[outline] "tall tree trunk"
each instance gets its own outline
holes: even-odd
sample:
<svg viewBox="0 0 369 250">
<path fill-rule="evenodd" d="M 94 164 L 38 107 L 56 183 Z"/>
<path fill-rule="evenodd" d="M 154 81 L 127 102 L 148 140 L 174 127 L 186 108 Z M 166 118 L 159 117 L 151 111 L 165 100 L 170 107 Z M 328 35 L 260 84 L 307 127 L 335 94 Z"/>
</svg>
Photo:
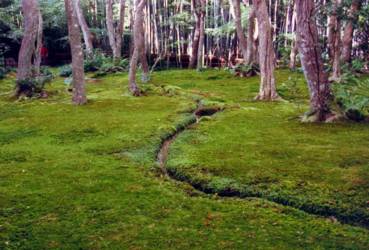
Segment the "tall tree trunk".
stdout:
<svg viewBox="0 0 369 250">
<path fill-rule="evenodd" d="M 330 88 L 327 75 L 323 70 L 323 61 L 321 55 L 321 49 L 319 44 L 319 40 L 317 27 L 314 14 L 315 10 L 314 1 L 296 0 L 297 16 L 297 42 L 305 77 L 308 84 L 310 95 L 310 111 L 307 115 L 305 120 L 315 122 L 320 121 L 324 121 L 329 117 L 330 111 L 329 106 Z"/>
<path fill-rule="evenodd" d="M 253 0 L 253 4 L 256 11 L 256 17 L 258 22 L 259 30 L 259 59 L 261 78 L 259 93 L 255 99 L 260 100 L 275 100 L 279 99 L 278 92 L 277 94 L 274 74 L 275 64 L 275 53 L 272 44 L 272 30 L 267 7 L 265 0 Z"/>
<path fill-rule="evenodd" d="M 120 0 L 120 6 L 119 19 L 119 23 L 116 32 L 115 36 L 116 50 L 116 58 L 121 58 L 122 42 L 123 35 L 124 31 L 124 27 L 125 9 L 125 0 Z"/>
<path fill-rule="evenodd" d="M 196 20 L 195 28 L 192 41 L 192 53 L 189 64 L 189 68 L 194 68 L 196 67 L 196 63 L 198 59 L 199 42 L 200 34 L 200 11 L 199 9 L 200 7 L 198 3 L 199 0 L 192 0 L 192 3 Z"/>
<path fill-rule="evenodd" d="M 43 43 L 43 22 L 42 15 L 40 10 L 38 10 L 38 21 L 37 40 L 36 47 L 34 57 L 34 66 L 35 74 L 36 76 L 40 75 L 40 70 L 42 57 L 41 56 L 41 51 Z"/>
<path fill-rule="evenodd" d="M 110 46 L 112 50 L 114 59 L 116 60 L 120 58 L 117 46 L 116 39 L 115 31 L 114 27 L 113 12 L 113 8 L 112 3 L 113 5 L 113 0 L 106 0 L 106 21 L 108 37 Z"/>
<path fill-rule="evenodd" d="M 78 19 L 76 11 L 74 10 L 72 1 L 76 0 L 64 0 L 67 17 L 69 38 L 72 57 L 72 65 L 73 87 L 73 95 L 72 100 L 74 104 L 79 105 L 84 105 L 87 101 L 85 91 L 84 61 L 82 45 L 81 43 L 80 28 L 78 23 Z"/>
<path fill-rule="evenodd" d="M 93 53 L 93 49 L 92 38 L 91 33 L 84 16 L 80 4 L 80 0 L 76 0 L 74 1 L 73 2 L 73 6 L 76 12 L 78 20 L 79 26 L 80 26 L 82 31 L 83 37 L 85 43 L 86 53 L 87 53 L 88 57 L 91 57 Z"/>
<path fill-rule="evenodd" d="M 255 25 L 255 17 L 256 19 L 255 13 L 255 9 L 253 5 L 249 14 L 248 21 L 247 41 L 247 50 L 246 54 L 245 63 L 247 65 L 251 64 L 255 62 L 255 43 L 254 39 Z"/>
<path fill-rule="evenodd" d="M 21 95 L 22 90 L 20 87 L 19 83 L 24 80 L 29 79 L 33 77 L 32 66 L 32 56 L 35 50 L 35 44 L 37 37 L 38 26 L 39 20 L 39 13 L 37 0 L 22 0 L 22 10 L 24 18 L 24 33 L 18 59 L 17 79 L 17 83 L 15 94 L 17 96 Z"/>
<path fill-rule="evenodd" d="M 204 56 L 204 50 L 205 32 L 205 20 L 206 0 L 199 0 L 200 2 L 200 20 L 199 41 L 197 57 L 197 70 L 201 70 L 203 68 Z"/>
<path fill-rule="evenodd" d="M 298 51 L 298 47 L 296 42 L 296 38 L 294 38 L 291 45 L 291 49 L 290 58 L 289 67 L 291 70 L 295 70 L 296 66 L 296 58 Z"/>
<path fill-rule="evenodd" d="M 233 0 L 229 2 L 232 3 L 232 4 L 234 15 L 236 30 L 237 35 L 239 43 L 239 46 L 241 50 L 243 57 L 244 61 L 246 61 L 247 55 L 247 46 L 248 46 L 246 38 L 243 30 L 242 23 L 241 14 L 240 1 L 238 0 Z"/>
<path fill-rule="evenodd" d="M 340 61 L 341 53 L 341 28 L 340 21 L 338 15 L 338 10 L 340 3 L 341 5 L 341 0 L 333 0 L 332 3 L 333 4 L 332 9 L 332 13 L 329 18 L 328 23 L 328 45 L 330 60 L 332 64 L 332 80 L 337 81 L 339 81 L 341 73 Z"/>
<path fill-rule="evenodd" d="M 348 17 L 350 17 L 349 18 L 344 29 L 344 33 L 342 41 L 342 60 L 347 63 L 351 62 L 352 47 L 353 37 L 354 27 L 354 23 L 357 18 L 357 13 L 360 7 L 361 1 L 362 0 L 352 0 L 352 2 Z"/>
<path fill-rule="evenodd" d="M 142 55 L 144 48 L 144 32 L 143 28 L 144 20 L 144 13 L 143 11 L 147 0 L 135 0 L 135 11 L 133 29 L 133 41 L 134 47 L 133 52 L 130 63 L 129 78 L 129 88 L 131 92 L 134 96 L 138 96 L 142 94 L 136 82 L 136 76 L 137 66 L 140 56 L 142 60 Z"/>
</svg>

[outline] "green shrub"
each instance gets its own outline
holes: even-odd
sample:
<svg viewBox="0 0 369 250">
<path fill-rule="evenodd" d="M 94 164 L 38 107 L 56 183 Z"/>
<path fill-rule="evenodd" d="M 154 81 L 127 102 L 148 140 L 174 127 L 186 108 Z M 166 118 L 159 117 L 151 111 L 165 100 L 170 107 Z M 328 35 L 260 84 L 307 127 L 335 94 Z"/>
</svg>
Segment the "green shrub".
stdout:
<svg viewBox="0 0 369 250">
<path fill-rule="evenodd" d="M 230 70 L 232 74 L 242 77 L 250 77 L 259 74 L 260 70 L 258 65 L 255 63 L 251 63 L 253 64 L 238 64 L 233 68 Z"/>
<path fill-rule="evenodd" d="M 348 118 L 357 121 L 361 121 L 365 119 L 369 114 L 369 79 L 363 80 L 357 78 L 350 74 L 343 74 L 341 83 L 333 84 L 333 89 L 336 102 L 343 111 Z"/>
<path fill-rule="evenodd" d="M 5 68 L 1 67 L 0 68 L 0 79 L 6 78 L 5 77 L 7 73 L 7 70 Z"/>
<path fill-rule="evenodd" d="M 72 69 L 71 65 L 65 65 L 59 68 L 59 76 L 64 77 L 68 77 L 72 75 Z"/>
</svg>

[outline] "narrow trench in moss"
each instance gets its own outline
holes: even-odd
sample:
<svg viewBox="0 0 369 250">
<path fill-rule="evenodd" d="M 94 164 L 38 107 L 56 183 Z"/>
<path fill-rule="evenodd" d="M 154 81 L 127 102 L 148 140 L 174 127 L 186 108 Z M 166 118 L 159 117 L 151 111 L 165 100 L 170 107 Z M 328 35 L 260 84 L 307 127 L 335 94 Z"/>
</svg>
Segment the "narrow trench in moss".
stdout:
<svg viewBox="0 0 369 250">
<path fill-rule="evenodd" d="M 257 198 L 264 199 L 277 204 L 294 208 L 309 214 L 323 217 L 338 221 L 343 224 L 347 224 L 364 228 L 369 230 L 369 224 L 355 220 L 358 218 L 353 218 L 341 215 L 340 213 L 326 208 L 323 209 L 324 211 L 314 209 L 314 206 L 310 206 L 309 204 L 304 204 L 301 206 L 295 205 L 294 202 L 287 199 L 268 197 L 257 192 L 244 192 L 235 188 L 230 187 L 223 190 L 216 190 L 205 183 L 201 182 L 194 182 L 190 177 L 181 175 L 175 169 L 167 169 L 166 163 L 171 145 L 180 134 L 190 127 L 200 122 L 201 117 L 211 117 L 223 109 L 216 107 L 203 107 L 198 104 L 196 110 L 191 114 L 197 119 L 191 119 L 185 124 L 178 128 L 162 140 L 156 155 L 156 159 L 162 173 L 172 179 L 172 180 L 184 182 L 190 185 L 196 190 L 208 195 L 217 195 L 220 197 L 227 198 L 234 197 L 242 199 L 249 198 Z"/>
</svg>

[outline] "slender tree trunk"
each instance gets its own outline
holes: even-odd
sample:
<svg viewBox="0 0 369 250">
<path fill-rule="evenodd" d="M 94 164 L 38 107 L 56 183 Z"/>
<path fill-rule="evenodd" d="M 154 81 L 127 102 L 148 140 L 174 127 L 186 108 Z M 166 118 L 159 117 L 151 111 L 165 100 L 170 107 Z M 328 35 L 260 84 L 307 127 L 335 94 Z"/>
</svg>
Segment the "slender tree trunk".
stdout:
<svg viewBox="0 0 369 250">
<path fill-rule="evenodd" d="M 192 0 L 192 3 L 196 20 L 195 28 L 192 41 L 192 53 L 189 64 L 189 68 L 194 68 L 196 67 L 196 63 L 198 59 L 199 42 L 200 36 L 200 19 L 201 19 L 200 15 L 200 11 L 199 9 L 200 7 L 198 3 L 199 0 Z"/>
<path fill-rule="evenodd" d="M 115 38 L 116 38 L 115 33 L 113 15 L 113 8 L 112 3 L 113 5 L 113 0 L 106 0 L 106 21 L 108 37 L 110 46 L 112 50 L 114 59 L 116 60 L 120 58 L 119 55 L 117 45 Z"/>
<path fill-rule="evenodd" d="M 39 20 L 39 13 L 37 0 L 22 0 L 22 10 L 24 18 L 24 33 L 18 59 L 17 80 L 18 83 L 16 89 L 15 94 L 17 97 L 23 93 L 22 93 L 19 83 L 24 80 L 33 78 L 32 65 L 32 56 L 35 50 L 35 44 L 37 37 L 38 26 Z"/>
<path fill-rule="evenodd" d="M 254 7 L 256 10 L 256 17 L 258 22 L 259 30 L 259 59 L 261 78 L 259 94 L 255 99 L 260 100 L 275 100 L 279 99 L 278 92 L 277 94 L 274 74 L 275 64 L 275 55 L 274 50 L 272 44 L 272 30 L 268 13 L 267 4 L 266 6 L 265 0 L 253 0 Z"/>
<path fill-rule="evenodd" d="M 234 15 L 236 30 L 237 35 L 239 43 L 239 46 L 241 50 L 243 57 L 244 61 L 246 61 L 247 55 L 247 46 L 248 46 L 246 38 L 243 30 L 241 18 L 241 14 L 240 1 L 238 0 L 233 0 L 229 2 L 232 3 L 232 4 Z"/>
<path fill-rule="evenodd" d="M 329 54 L 332 65 L 332 75 L 331 79 L 334 81 L 339 81 L 341 73 L 340 61 L 341 55 L 341 26 L 340 21 L 338 17 L 338 10 L 340 3 L 341 5 L 341 0 L 333 0 L 332 13 L 329 18 L 328 25 L 328 44 Z"/>
<path fill-rule="evenodd" d="M 330 111 L 329 106 L 330 88 L 327 75 L 323 70 L 323 60 L 322 60 L 317 27 L 314 14 L 315 10 L 314 1 L 296 0 L 297 14 L 297 42 L 302 65 L 309 89 L 310 95 L 310 107 L 311 111 L 306 115 L 306 121 L 310 121 L 315 122 L 320 121 L 324 121 L 329 117 Z"/>
<path fill-rule="evenodd" d="M 74 104 L 79 105 L 84 105 L 87 101 L 85 91 L 84 61 L 82 45 L 81 43 L 80 28 L 78 23 L 78 19 L 76 11 L 74 10 L 72 1 L 76 0 L 64 0 L 67 17 L 69 38 L 72 57 L 72 65 L 73 87 L 73 96 L 72 100 Z"/>
<path fill-rule="evenodd" d="M 247 50 L 246 54 L 245 63 L 246 65 L 253 64 L 255 60 L 254 61 L 255 55 L 254 41 L 255 23 L 255 17 L 256 19 L 255 13 L 255 9 L 253 5 L 249 14 L 248 21 L 247 41 Z"/>
<path fill-rule="evenodd" d="M 147 0 L 135 0 L 135 11 L 133 29 L 133 40 L 134 48 L 133 53 L 131 58 L 129 74 L 129 88 L 131 92 L 135 97 L 141 95 L 140 89 L 137 85 L 136 81 L 136 77 L 137 65 L 139 60 L 142 55 L 144 48 L 144 42 L 143 44 L 144 36 L 144 32 L 143 28 L 144 20 L 144 15 L 143 11 Z"/>
<path fill-rule="evenodd" d="M 122 41 L 124 30 L 124 26 L 125 8 L 125 0 L 120 0 L 120 6 L 119 19 L 119 23 L 116 32 L 115 36 L 116 50 L 116 58 L 121 58 L 122 45 Z"/>
<path fill-rule="evenodd" d="M 40 75 L 41 60 L 42 60 L 41 56 L 41 52 L 43 41 L 43 22 L 42 15 L 40 10 L 38 10 L 38 24 L 37 37 L 37 41 L 34 58 L 34 65 L 35 75 Z"/>
<path fill-rule="evenodd" d="M 292 42 L 291 46 L 291 50 L 290 57 L 289 67 L 291 70 L 295 70 L 296 66 L 296 58 L 298 51 L 298 47 L 296 41 L 296 37 Z"/>
<path fill-rule="evenodd" d="M 200 28 L 199 33 L 200 33 L 199 37 L 199 41 L 197 57 L 197 70 L 201 70 L 203 68 L 204 56 L 204 49 L 205 31 L 205 14 L 206 4 L 206 0 L 199 0 L 200 2 Z"/>
<path fill-rule="evenodd" d="M 93 53 L 93 49 L 92 38 L 91 33 L 84 16 L 80 4 L 80 0 L 77 0 L 73 1 L 73 6 L 76 12 L 79 24 L 79 27 L 80 25 L 82 31 L 83 37 L 85 44 L 86 52 L 89 57 L 91 57 Z"/>
<path fill-rule="evenodd" d="M 357 17 L 357 13 L 360 7 L 361 1 L 362 0 L 352 0 L 352 2 L 348 17 L 349 17 L 349 20 L 348 20 L 344 29 L 344 33 L 342 41 L 342 60 L 347 63 L 351 63 L 352 45 L 353 41 L 354 23 L 356 21 Z"/>
</svg>

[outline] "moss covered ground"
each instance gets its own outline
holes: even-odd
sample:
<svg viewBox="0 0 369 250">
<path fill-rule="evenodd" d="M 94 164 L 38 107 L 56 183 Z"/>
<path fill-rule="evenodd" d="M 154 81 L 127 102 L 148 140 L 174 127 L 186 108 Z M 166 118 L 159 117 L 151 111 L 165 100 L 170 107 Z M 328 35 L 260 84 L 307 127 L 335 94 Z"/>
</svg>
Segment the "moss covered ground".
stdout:
<svg viewBox="0 0 369 250">
<path fill-rule="evenodd" d="M 49 98 L 14 102 L 8 98 L 14 80 L 10 77 L 0 82 L 0 249 L 369 249 L 369 234 L 367 229 L 339 222 L 334 219 L 310 214 L 295 208 L 300 204 L 310 204 L 317 207 L 329 205 L 346 218 L 358 214 L 360 224 L 367 214 L 368 184 L 368 126 L 360 124 L 318 125 L 301 125 L 296 118 L 306 107 L 306 93 L 301 76 L 283 71 L 278 72 L 281 93 L 288 102 L 274 103 L 256 103 L 251 101 L 258 88 L 258 78 L 244 79 L 236 78 L 223 71 L 210 71 L 200 72 L 180 70 L 154 73 L 152 83 L 156 86 L 165 86 L 161 92 L 157 87 L 149 87 L 146 96 L 135 98 L 126 93 L 128 81 L 126 74 L 111 75 L 88 83 L 88 105 L 81 107 L 72 106 L 62 78 L 56 78 L 48 88 Z M 194 108 L 194 102 L 199 96 L 208 103 L 224 103 L 227 109 L 179 135 L 171 147 L 167 168 L 177 174 L 221 190 L 230 186 L 241 189 L 247 186 L 257 193 L 262 192 L 259 198 L 223 198 L 198 192 L 184 182 L 177 182 L 159 174 L 155 157 L 161 141 L 187 119 Z M 293 203 L 290 207 L 270 201 L 275 195 Z"/>
</svg>

